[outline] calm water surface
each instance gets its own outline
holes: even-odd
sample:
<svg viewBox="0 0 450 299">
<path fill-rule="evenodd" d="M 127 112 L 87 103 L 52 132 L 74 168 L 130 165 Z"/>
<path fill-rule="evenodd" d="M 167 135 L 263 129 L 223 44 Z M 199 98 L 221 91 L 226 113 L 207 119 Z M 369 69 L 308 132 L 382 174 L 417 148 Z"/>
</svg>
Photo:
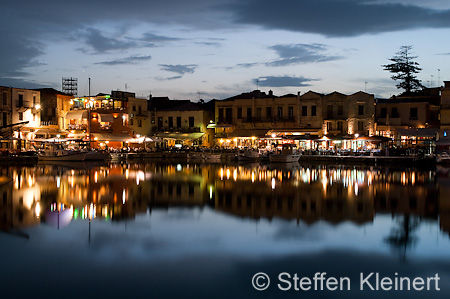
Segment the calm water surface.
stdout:
<svg viewBox="0 0 450 299">
<path fill-rule="evenodd" d="M 2 298 L 210 298 L 271 298 L 276 297 L 343 298 L 447 298 L 450 294 L 450 169 L 440 168 L 429 170 L 345 166 L 261 165 L 199 165 L 154 163 L 97 165 L 77 163 L 72 165 L 1 166 L 0 192 L 2 196 L 0 222 L 0 252 L 2 259 L 0 294 Z M 370 290 L 367 283 L 361 291 L 361 275 L 366 276 L 373 272 L 385 277 L 428 278 L 438 274 L 440 291 L 436 291 L 435 281 L 430 282 L 431 291 L 401 290 Z M 341 290 L 314 289 L 313 277 L 319 271 L 326 278 L 348 278 L 349 283 Z M 311 289 L 295 291 L 293 278 L 290 291 L 281 291 L 277 285 L 287 288 L 287 283 L 279 280 L 278 275 L 283 272 L 311 279 Z M 258 272 L 264 272 L 270 277 L 271 285 L 264 291 L 254 290 L 251 278 Z M 369 281 L 375 288 L 375 275 Z"/>
</svg>

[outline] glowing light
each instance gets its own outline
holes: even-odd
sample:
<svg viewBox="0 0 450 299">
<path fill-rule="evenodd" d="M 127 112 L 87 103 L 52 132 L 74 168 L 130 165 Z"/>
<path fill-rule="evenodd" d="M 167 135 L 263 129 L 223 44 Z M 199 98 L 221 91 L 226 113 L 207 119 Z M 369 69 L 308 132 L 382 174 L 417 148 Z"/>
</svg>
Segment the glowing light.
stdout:
<svg viewBox="0 0 450 299">
<path fill-rule="evenodd" d="M 210 186 L 209 191 L 209 193 L 210 201 L 213 197 L 213 186 Z"/>
<path fill-rule="evenodd" d="M 35 209 L 36 217 L 39 218 L 40 216 L 41 209 L 40 207 L 40 203 L 38 202 L 37 201 Z"/>
<path fill-rule="evenodd" d="M 181 164 L 177 164 L 176 169 L 177 171 L 181 171 L 182 169 L 182 165 Z"/>
<path fill-rule="evenodd" d="M 236 168 L 233 172 L 233 178 L 235 182 L 237 179 L 237 170 Z"/>
<path fill-rule="evenodd" d="M 98 173 L 99 172 L 95 171 L 94 176 L 94 182 L 97 183 L 98 181 Z"/>
<path fill-rule="evenodd" d="M 60 177 L 56 177 L 57 188 L 60 188 L 60 185 L 61 181 Z"/>
<path fill-rule="evenodd" d="M 122 199 L 123 204 L 125 204 L 126 190 L 124 189 L 123 188 Z"/>
<path fill-rule="evenodd" d="M 275 178 L 272 178 L 271 183 L 272 190 L 274 190 L 276 186 L 276 182 Z"/>
</svg>

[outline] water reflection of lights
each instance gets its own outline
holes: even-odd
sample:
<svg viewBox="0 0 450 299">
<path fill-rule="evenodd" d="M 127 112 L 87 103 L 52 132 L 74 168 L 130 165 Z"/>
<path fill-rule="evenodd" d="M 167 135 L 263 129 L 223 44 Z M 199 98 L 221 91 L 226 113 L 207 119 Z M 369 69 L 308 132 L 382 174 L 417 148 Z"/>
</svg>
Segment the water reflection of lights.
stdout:
<svg viewBox="0 0 450 299">
<path fill-rule="evenodd" d="M 275 189 L 276 185 L 276 183 L 275 178 L 272 178 L 271 183 L 272 189 Z"/>
</svg>

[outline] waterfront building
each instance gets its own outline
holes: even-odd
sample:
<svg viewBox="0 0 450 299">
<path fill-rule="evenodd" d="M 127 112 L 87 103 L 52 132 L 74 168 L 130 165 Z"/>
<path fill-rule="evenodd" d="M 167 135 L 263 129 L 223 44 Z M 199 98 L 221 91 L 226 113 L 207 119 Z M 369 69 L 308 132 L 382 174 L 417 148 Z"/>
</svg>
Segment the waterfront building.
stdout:
<svg viewBox="0 0 450 299">
<path fill-rule="evenodd" d="M 152 136 L 152 124 L 150 118 L 151 111 L 149 111 L 148 106 L 148 100 L 140 98 L 130 97 L 128 100 L 128 108 L 129 122 L 129 126 L 132 131 L 132 136 Z"/>
<path fill-rule="evenodd" d="M 438 135 L 440 126 L 439 121 L 439 114 L 441 98 L 440 93 L 440 88 L 427 88 L 418 94 L 406 96 L 395 96 L 389 99 L 377 99 L 376 103 L 377 135 L 393 138 L 396 146 L 410 147 L 425 146 L 432 153 L 433 143 Z"/>
<path fill-rule="evenodd" d="M 38 90 L 41 94 L 41 128 L 36 131 L 35 138 L 38 139 L 44 139 L 57 137 L 57 135 L 66 136 L 67 134 L 65 131 L 64 118 L 67 113 L 70 109 L 70 101 L 73 97 L 72 95 L 66 94 L 52 88 L 43 88 Z"/>
<path fill-rule="evenodd" d="M 126 108 L 129 101 L 116 101 L 106 94 L 98 94 L 97 96 L 72 98 L 70 101 L 70 111 L 67 112 L 65 118 L 65 127 L 69 133 L 66 137 L 73 138 L 78 138 L 91 142 L 91 147 L 96 148 L 113 148 L 118 149 L 128 146 L 127 142 L 132 141 L 131 132 L 128 122 L 128 111 Z M 91 135 L 89 139 L 89 132 Z"/>
<path fill-rule="evenodd" d="M 214 130 L 207 127 L 214 120 L 214 101 L 206 103 L 194 103 L 188 100 L 184 101 L 174 101 L 167 98 L 155 98 L 151 97 L 149 105 L 149 109 L 152 114 L 151 119 L 154 123 L 153 130 L 157 139 L 163 141 L 163 147 L 171 147 L 175 146 L 179 147 L 186 146 L 190 147 L 195 146 L 210 147 L 214 145 Z"/>
<path fill-rule="evenodd" d="M 286 139 L 297 140 L 298 145 L 306 150 L 314 147 L 310 141 L 319 137 L 324 137 L 322 147 L 335 147 L 334 140 L 341 148 L 351 147 L 351 142 L 341 144 L 340 140 L 345 135 L 351 135 L 351 139 L 361 136 L 370 136 L 374 134 L 375 119 L 374 96 L 363 92 L 347 95 L 336 92 L 326 95 L 310 91 L 304 94 L 276 96 L 271 91 L 267 94 L 258 90 L 246 93 L 216 102 L 216 122 L 209 127 L 214 127 L 216 131 L 216 145 L 224 147 L 255 147 L 270 146 Z"/>
<path fill-rule="evenodd" d="M 40 101 L 40 92 L 36 90 L 24 89 L 9 87 L 0 87 L 0 93 L 1 97 L 0 101 L 1 117 L 1 122 L 2 148 L 7 149 L 14 149 L 18 151 L 30 147 L 30 140 L 34 140 L 36 130 L 40 128 L 41 123 L 40 112 L 41 108 Z"/>
</svg>

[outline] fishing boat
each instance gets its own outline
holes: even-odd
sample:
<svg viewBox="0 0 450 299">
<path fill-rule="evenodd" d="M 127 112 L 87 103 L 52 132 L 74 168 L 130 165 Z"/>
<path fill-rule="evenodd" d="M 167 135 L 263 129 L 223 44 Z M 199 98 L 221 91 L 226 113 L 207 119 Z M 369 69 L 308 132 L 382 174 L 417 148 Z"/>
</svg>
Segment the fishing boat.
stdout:
<svg viewBox="0 0 450 299">
<path fill-rule="evenodd" d="M 298 162 L 300 158 L 300 153 L 297 151 L 295 146 L 290 144 L 285 144 L 280 151 L 269 156 L 269 159 L 271 163 L 287 163 Z"/>
<path fill-rule="evenodd" d="M 86 157 L 86 152 L 76 151 L 65 149 L 62 144 L 56 143 L 45 143 L 42 148 L 38 150 L 38 161 L 84 161 Z"/>
</svg>

